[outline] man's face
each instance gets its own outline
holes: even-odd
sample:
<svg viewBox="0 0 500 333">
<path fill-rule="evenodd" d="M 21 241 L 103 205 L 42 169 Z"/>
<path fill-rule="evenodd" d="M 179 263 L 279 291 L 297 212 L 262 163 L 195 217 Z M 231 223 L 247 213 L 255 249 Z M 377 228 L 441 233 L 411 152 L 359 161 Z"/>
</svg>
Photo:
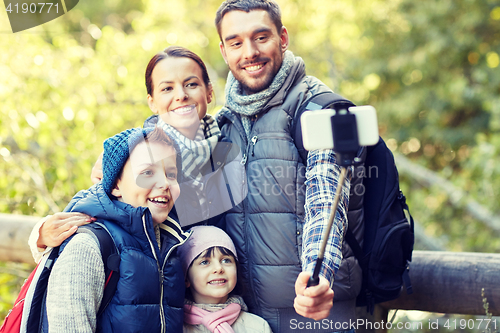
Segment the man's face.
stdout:
<svg viewBox="0 0 500 333">
<path fill-rule="evenodd" d="M 255 10 L 248 12 L 235 10 L 225 14 L 221 21 L 220 29 L 222 41 L 220 44 L 220 48 L 222 55 L 233 75 L 242 85 L 246 93 L 251 94 L 259 92 L 269 87 L 281 66 L 284 54 L 288 46 L 288 33 L 284 26 L 279 32 L 267 12 L 263 10 Z"/>
</svg>

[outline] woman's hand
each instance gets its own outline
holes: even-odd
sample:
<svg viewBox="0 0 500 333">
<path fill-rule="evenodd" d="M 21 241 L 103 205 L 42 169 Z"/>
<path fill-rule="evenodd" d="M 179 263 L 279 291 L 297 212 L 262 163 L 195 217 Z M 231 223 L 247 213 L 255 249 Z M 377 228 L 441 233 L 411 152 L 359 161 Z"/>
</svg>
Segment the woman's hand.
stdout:
<svg viewBox="0 0 500 333">
<path fill-rule="evenodd" d="M 71 213 L 57 213 L 51 216 L 44 222 L 39 231 L 39 237 L 37 243 L 37 247 L 42 248 L 46 248 L 47 246 L 54 247 L 61 245 L 63 241 L 76 232 L 79 226 L 94 222 L 96 219 L 87 215 L 82 213 L 73 212 Z"/>
<path fill-rule="evenodd" d="M 102 152 L 98 158 L 95 164 L 92 169 L 91 174 L 91 181 L 95 184 L 102 180 L 103 176 L 102 166 L 103 152 Z"/>
</svg>

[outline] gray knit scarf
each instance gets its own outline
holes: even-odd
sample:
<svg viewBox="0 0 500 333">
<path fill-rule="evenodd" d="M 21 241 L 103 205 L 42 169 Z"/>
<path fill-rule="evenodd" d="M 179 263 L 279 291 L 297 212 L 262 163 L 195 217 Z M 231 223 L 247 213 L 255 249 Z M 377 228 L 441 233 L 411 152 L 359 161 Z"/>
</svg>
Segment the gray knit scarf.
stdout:
<svg viewBox="0 0 500 333">
<path fill-rule="evenodd" d="M 200 126 L 194 139 L 195 140 L 190 140 L 170 125 L 165 123 L 161 117 L 158 117 L 157 126 L 161 127 L 166 132 L 173 136 L 181 149 L 183 174 L 186 177 L 197 180 L 201 177 L 200 170 L 208 161 L 220 137 L 220 131 L 215 120 L 211 115 L 207 114 L 200 122 Z"/>
<path fill-rule="evenodd" d="M 207 114 L 200 120 L 200 126 L 194 140 L 190 140 L 170 125 L 165 123 L 161 117 L 158 117 L 157 125 L 173 137 L 181 149 L 182 165 L 182 173 L 184 177 L 184 181 L 190 182 L 196 191 L 198 196 L 202 216 L 208 217 L 209 211 L 206 203 L 207 201 L 206 197 L 202 194 L 204 190 L 204 185 L 202 181 L 202 175 L 200 169 L 208 162 L 213 151 L 217 144 L 221 134 L 216 121 L 211 115 Z"/>
<path fill-rule="evenodd" d="M 225 91 L 226 101 L 225 105 L 221 111 L 229 109 L 230 110 L 241 115 L 242 123 L 248 140 L 250 141 L 250 134 L 252 125 L 250 117 L 260 113 L 262 109 L 269 101 L 281 88 L 290 72 L 295 60 L 294 54 L 290 51 L 286 51 L 284 55 L 283 61 L 280 69 L 274 78 L 270 86 L 266 89 L 257 93 L 249 95 L 245 94 L 241 86 L 240 82 L 235 79 L 230 71 L 228 75 Z"/>
</svg>

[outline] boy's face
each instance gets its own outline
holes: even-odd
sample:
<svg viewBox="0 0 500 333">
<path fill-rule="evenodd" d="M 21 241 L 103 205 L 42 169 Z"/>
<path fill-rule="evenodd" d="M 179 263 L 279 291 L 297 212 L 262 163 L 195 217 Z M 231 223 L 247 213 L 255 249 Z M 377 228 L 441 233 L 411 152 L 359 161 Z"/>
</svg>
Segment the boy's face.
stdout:
<svg viewBox="0 0 500 333">
<path fill-rule="evenodd" d="M 186 287 L 190 287 L 195 303 L 206 304 L 220 304 L 226 301 L 230 292 L 235 288 L 237 280 L 237 272 L 235 259 L 232 256 L 223 254 L 216 248 L 210 258 L 205 258 L 203 252 L 198 258 L 194 260 L 188 271 L 187 278 Z"/>
<path fill-rule="evenodd" d="M 120 200 L 135 207 L 148 207 L 152 215 L 154 223 L 157 224 L 164 222 L 166 219 L 180 193 L 180 189 L 177 179 L 176 154 L 173 147 L 161 142 L 151 142 L 153 143 L 140 142 L 133 150 L 124 166 L 122 174 L 115 187 L 111 193 Z"/>
<path fill-rule="evenodd" d="M 220 50 L 224 59 L 235 78 L 240 82 L 247 93 L 252 94 L 263 90 L 269 87 L 280 68 L 283 60 L 283 56 L 288 46 L 289 39 L 287 31 L 284 26 L 279 32 L 268 14 L 265 10 L 254 10 L 247 12 L 235 10 L 225 14 L 221 21 L 220 30 L 222 42 L 220 44 Z"/>
</svg>

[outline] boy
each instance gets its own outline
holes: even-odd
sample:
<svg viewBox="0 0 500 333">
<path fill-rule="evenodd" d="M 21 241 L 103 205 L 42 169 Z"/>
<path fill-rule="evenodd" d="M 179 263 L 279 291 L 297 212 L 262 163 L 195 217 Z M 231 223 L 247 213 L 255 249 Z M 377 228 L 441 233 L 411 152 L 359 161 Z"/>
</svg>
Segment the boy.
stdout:
<svg viewBox="0 0 500 333">
<path fill-rule="evenodd" d="M 176 220 L 169 216 L 175 200 L 179 195 L 178 173 L 180 161 L 172 140 L 159 128 L 137 128 L 124 131 L 104 141 L 103 172 L 103 181 L 87 190 L 79 192 L 64 211 L 79 212 L 93 216 L 108 229 L 120 254 L 119 278 L 116 293 L 100 318 L 95 318 L 103 295 L 104 283 L 104 268 L 98 244 L 91 235 L 83 233 L 77 234 L 63 245 L 64 249 L 54 266 L 49 280 L 47 296 L 47 312 L 49 332 L 182 332 L 184 289 L 182 266 L 175 249 L 187 239 L 188 234 L 183 232 Z"/>
</svg>

